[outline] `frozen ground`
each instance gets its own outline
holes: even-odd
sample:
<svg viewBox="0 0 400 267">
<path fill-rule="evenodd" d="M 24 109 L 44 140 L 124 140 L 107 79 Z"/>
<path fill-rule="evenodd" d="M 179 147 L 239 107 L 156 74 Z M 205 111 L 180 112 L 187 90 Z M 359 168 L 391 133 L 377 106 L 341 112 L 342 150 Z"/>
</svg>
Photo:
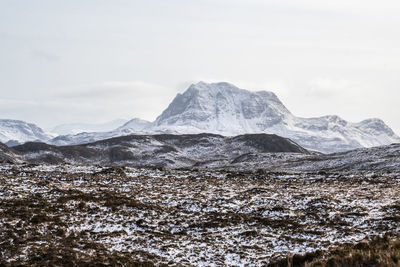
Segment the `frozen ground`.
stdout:
<svg viewBox="0 0 400 267">
<path fill-rule="evenodd" d="M 272 260 L 295 253 L 302 253 L 339 246 L 345 243 L 354 243 L 366 238 L 382 234 L 396 235 L 400 229 L 400 173 L 335 174 L 240 172 L 202 170 L 198 171 L 92 167 L 64 165 L 58 166 L 1 165 L 0 173 L 0 264 L 43 264 L 59 260 L 73 263 L 98 261 L 111 264 L 124 265 L 143 263 L 160 265 L 209 266 L 264 266 Z"/>
</svg>

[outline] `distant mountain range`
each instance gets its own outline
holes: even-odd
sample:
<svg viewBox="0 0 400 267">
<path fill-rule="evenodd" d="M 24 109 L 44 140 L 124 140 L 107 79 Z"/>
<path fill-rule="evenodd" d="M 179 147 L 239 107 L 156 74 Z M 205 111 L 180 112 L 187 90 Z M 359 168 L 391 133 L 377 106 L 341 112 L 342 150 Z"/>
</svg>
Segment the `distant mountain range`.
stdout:
<svg viewBox="0 0 400 267">
<path fill-rule="evenodd" d="M 358 123 L 350 123 L 334 115 L 315 118 L 302 118 L 294 116 L 283 104 L 274 93 L 264 91 L 252 92 L 238 88 L 228 83 L 215 83 L 209 84 L 202 82 L 190 86 L 183 94 L 178 94 L 166 110 L 154 121 L 152 130 L 158 132 L 189 133 L 208 132 L 226 135 L 235 135 L 245 133 L 271 133 L 289 138 L 307 149 L 330 153 L 364 147 L 370 147 L 400 142 L 400 138 L 380 119 L 368 119 Z"/>
<path fill-rule="evenodd" d="M 262 133 L 275 134 L 292 140 L 306 149 L 328 153 L 344 151 L 358 148 L 384 145 L 400 142 L 400 138 L 380 119 L 369 119 L 356 123 L 348 122 L 335 115 L 326 116 L 315 118 L 298 118 L 289 111 L 274 93 L 265 91 L 253 92 L 238 88 L 230 83 L 208 83 L 200 82 L 191 86 L 182 94 L 178 94 L 170 104 L 154 122 L 145 121 L 136 118 L 110 131 L 78 133 L 58 136 L 52 139 L 40 129 L 29 135 L 21 135 L 19 130 L 25 128 L 15 125 L 15 131 L 12 135 L 9 127 L 6 131 L 8 135 L 0 136 L 0 141 L 7 142 L 14 140 L 13 144 L 35 140 L 39 140 L 56 145 L 72 145 L 88 143 L 109 138 L 134 134 L 187 134 L 210 133 L 228 136 L 234 136 L 244 134 Z M 2 120 L 0 122 L 0 135 L 3 131 Z M 42 135 L 34 134 L 42 131 Z"/>
<path fill-rule="evenodd" d="M 39 127 L 34 124 L 18 120 L 0 119 L 0 142 L 4 143 L 9 146 L 17 145 L 23 143 L 31 141 L 48 142 L 55 136 L 47 133 L 46 133 Z"/>
<path fill-rule="evenodd" d="M 109 121 L 109 122 L 94 124 L 96 123 L 74 123 L 58 125 L 51 130 L 52 133 L 59 135 L 78 134 L 84 132 L 102 132 L 111 131 L 119 127 L 127 122 L 127 120 L 119 119 L 115 119 L 117 120 Z"/>
</svg>

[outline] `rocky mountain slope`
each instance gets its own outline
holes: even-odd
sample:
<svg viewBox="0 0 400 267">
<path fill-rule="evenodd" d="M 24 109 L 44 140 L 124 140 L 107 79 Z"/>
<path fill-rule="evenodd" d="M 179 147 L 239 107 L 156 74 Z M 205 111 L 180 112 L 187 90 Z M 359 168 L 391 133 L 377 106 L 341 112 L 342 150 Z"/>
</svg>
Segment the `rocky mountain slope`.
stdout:
<svg viewBox="0 0 400 267">
<path fill-rule="evenodd" d="M 53 136 L 45 132 L 40 128 L 34 124 L 18 120 L 0 119 L 0 142 L 5 143 L 10 146 L 16 145 L 30 141 L 39 141 L 46 142 L 50 140 Z"/>
<path fill-rule="evenodd" d="M 40 143 L 31 142 L 11 148 L 4 145 L 0 145 L 0 162 L 5 162 L 43 164 L 57 164 L 100 165 L 111 166 L 115 165 L 178 168 L 213 169 L 254 171 L 260 169 L 266 172 L 312 173 L 325 172 L 400 172 L 400 144 L 395 144 L 370 148 L 363 148 L 350 151 L 330 154 L 325 154 L 309 152 L 290 140 L 275 135 L 259 134 L 252 134 L 229 137 L 212 134 L 182 135 L 162 134 L 160 135 L 133 135 L 113 138 L 82 145 L 68 146 L 57 146 Z"/>
<path fill-rule="evenodd" d="M 68 163 L 72 164 L 107 165 L 151 166 L 176 167 L 190 167 L 215 162 L 229 162 L 241 155 L 249 153 L 310 153 L 290 140 L 274 135 L 261 134 L 243 135 L 232 137 L 225 137 L 220 135 L 210 134 L 186 135 L 173 135 L 163 134 L 161 135 L 133 135 L 113 138 L 82 145 L 70 146 L 57 146 L 31 142 L 13 148 L 11 149 L 28 163 L 42 163 L 57 164 Z"/>
<path fill-rule="evenodd" d="M 289 153 L 285 154 L 279 153 L 275 154 L 267 153 L 251 153 L 245 154 L 228 163 L 223 163 L 226 165 L 219 165 L 219 168 L 228 168 L 248 170 L 259 168 L 273 172 L 297 172 L 301 173 L 314 172 L 354 172 L 358 173 L 369 172 L 400 172 L 400 144 L 394 144 L 378 147 L 357 149 L 349 151 L 324 155 L 326 154 L 293 154 Z M 218 166 L 215 162 L 213 166 Z"/>
<path fill-rule="evenodd" d="M 12 152 L 5 144 L 1 143 L 0 144 L 0 163 L 14 163 L 19 162 L 19 156 Z"/>
</svg>

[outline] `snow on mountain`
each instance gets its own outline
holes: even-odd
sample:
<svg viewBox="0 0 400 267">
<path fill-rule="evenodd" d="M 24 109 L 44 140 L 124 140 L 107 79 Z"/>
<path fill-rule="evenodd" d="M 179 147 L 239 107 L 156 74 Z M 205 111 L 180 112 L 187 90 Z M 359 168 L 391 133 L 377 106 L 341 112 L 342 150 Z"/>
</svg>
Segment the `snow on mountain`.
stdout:
<svg viewBox="0 0 400 267">
<path fill-rule="evenodd" d="M 240 89 L 228 83 L 208 84 L 201 82 L 195 85 L 191 85 L 187 91 L 182 94 L 178 94 L 166 110 L 158 117 L 154 123 L 155 128 L 165 131 L 176 129 L 183 132 L 186 127 L 188 131 L 204 131 L 226 135 L 236 135 L 246 133 L 262 132 L 262 129 L 271 127 L 291 118 L 293 116 L 280 101 L 274 93 L 270 92 L 252 92 Z"/>
<path fill-rule="evenodd" d="M 369 119 L 356 123 L 349 122 L 335 115 L 324 116 L 315 118 L 298 118 L 289 111 L 274 93 L 265 91 L 254 92 L 242 89 L 226 82 L 216 83 L 208 83 L 200 82 L 191 86 L 182 94 L 178 94 L 170 104 L 154 122 L 150 122 L 137 119 L 133 119 L 117 129 L 107 132 L 82 133 L 75 135 L 64 135 L 51 140 L 51 144 L 60 145 L 81 144 L 114 137 L 135 134 L 187 134 L 212 133 L 227 136 L 232 136 L 244 134 L 261 133 L 274 134 L 288 138 L 307 149 L 327 153 L 339 152 L 364 147 L 371 147 L 400 142 L 400 138 L 380 119 Z"/>
<path fill-rule="evenodd" d="M 115 137 L 131 135 L 132 134 L 137 134 L 148 133 L 149 126 L 151 128 L 152 123 L 148 121 L 143 120 L 136 118 L 126 122 L 117 128 L 109 131 L 103 131 L 95 132 L 97 131 L 89 132 L 81 132 L 77 134 L 72 134 L 60 135 L 52 139 L 49 143 L 60 146 L 63 145 L 73 145 L 84 144 L 106 139 Z"/>
<path fill-rule="evenodd" d="M 116 137 L 129 135 L 134 134 L 147 133 L 147 129 L 151 126 L 151 122 L 135 118 L 127 122 L 121 126 L 111 131 L 97 132 L 82 132 L 77 134 L 73 134 L 61 135 L 56 137 L 52 139 L 49 143 L 60 146 L 63 145 L 73 145 L 84 144 L 106 139 Z"/>
<path fill-rule="evenodd" d="M 24 143 L 30 141 L 38 141 L 45 142 L 51 139 L 53 136 L 44 132 L 43 130 L 34 124 L 18 120 L 0 119 L 0 142 L 5 143 L 8 145 L 15 145 Z"/>
<path fill-rule="evenodd" d="M 67 163 L 72 164 L 140 166 L 178 168 L 217 168 L 252 171 L 263 168 L 267 171 L 278 172 L 310 173 L 317 172 L 355 172 L 359 174 L 363 172 L 398 172 L 400 168 L 400 144 L 395 144 L 370 148 L 361 148 L 354 150 L 332 154 L 310 153 L 288 139 L 274 135 L 262 134 L 249 134 L 232 137 L 225 137 L 220 135 L 203 133 L 195 135 L 173 135 L 169 134 L 153 135 L 132 135 L 113 138 L 82 145 L 72 146 L 54 146 L 43 143 L 34 143 L 30 142 L 11 148 L 6 147 L 0 143 L 0 162 L 8 162 L 42 164 L 56 164 Z"/>
<path fill-rule="evenodd" d="M 152 123 L 148 121 L 137 118 L 134 118 L 116 129 L 118 131 L 125 130 L 142 131 L 146 129 L 147 128 L 151 127 Z"/>
<path fill-rule="evenodd" d="M 85 132 L 104 132 L 111 131 L 123 125 L 128 121 L 126 120 L 121 119 L 118 119 L 104 123 L 97 124 L 79 123 L 64 124 L 56 126 L 50 131 L 59 135 L 62 135 L 77 134 Z"/>
<path fill-rule="evenodd" d="M 207 132 L 231 136 L 246 133 L 270 133 L 289 138 L 308 149 L 329 153 L 348 150 L 363 147 L 370 147 L 400 142 L 400 138 L 380 119 L 370 119 L 357 123 L 350 123 L 334 115 L 315 118 L 302 118 L 294 116 L 283 104 L 274 93 L 265 91 L 253 92 L 241 89 L 229 83 L 209 83 L 200 82 L 191 86 L 182 94 L 178 94 L 169 106 L 156 120 L 153 124 L 152 130 L 156 132 L 181 133 L 194 133 Z"/>
<path fill-rule="evenodd" d="M 357 172 L 358 175 L 361 172 L 400 172 L 400 144 L 392 144 L 388 145 L 369 148 L 361 148 L 344 152 L 329 154 L 312 154 L 286 153 L 288 154 L 252 153 L 246 154 L 229 163 L 231 164 L 219 165 L 225 168 L 232 167 L 242 169 L 255 169 L 261 166 L 267 166 L 268 171 L 285 172 L 303 172 L 307 173 L 324 171 L 325 172 Z"/>
<path fill-rule="evenodd" d="M 162 135 L 135 135 L 123 136 L 75 146 L 55 146 L 42 143 L 28 143 L 14 147 L 9 151 L 14 152 L 28 163 L 46 163 L 53 164 L 68 163 L 72 164 L 109 165 L 152 166 L 179 167 L 189 167 L 211 163 L 224 164 L 229 163 L 237 157 L 249 153 L 277 153 L 310 154 L 307 150 L 287 139 L 279 136 L 263 134 L 243 135 L 232 137 L 226 137 L 214 134 L 180 135 L 160 134 Z"/>
</svg>

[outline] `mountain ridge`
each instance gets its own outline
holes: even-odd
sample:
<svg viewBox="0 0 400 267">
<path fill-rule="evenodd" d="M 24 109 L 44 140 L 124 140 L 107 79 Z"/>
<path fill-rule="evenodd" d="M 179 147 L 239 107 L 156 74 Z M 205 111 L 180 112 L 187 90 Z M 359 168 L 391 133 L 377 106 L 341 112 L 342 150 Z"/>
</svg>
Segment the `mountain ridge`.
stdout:
<svg viewBox="0 0 400 267">
<path fill-rule="evenodd" d="M 12 145 L 18 145 L 18 144 L 30 141 L 48 141 L 54 137 L 50 134 L 43 131 L 43 129 L 32 123 L 28 123 L 24 121 L 20 120 L 0 119 L 0 142 L 5 143 Z"/>
<path fill-rule="evenodd" d="M 305 118 L 297 117 L 290 112 L 273 92 L 263 91 L 253 92 L 242 89 L 228 83 L 209 83 L 200 82 L 191 86 L 182 94 L 178 94 L 168 107 L 155 121 L 154 130 L 167 132 L 184 133 L 212 132 L 229 136 L 245 133 L 270 133 L 289 138 L 306 148 L 327 153 L 343 151 L 363 147 L 370 147 L 400 142 L 400 138 L 380 119 L 367 119 L 357 123 L 348 122 L 336 115 L 330 115 L 313 118 Z"/>
<path fill-rule="evenodd" d="M 152 122 L 134 118 L 114 130 L 105 132 L 86 132 L 77 134 L 61 135 L 51 139 L 46 137 L 38 140 L 57 145 L 74 145 L 88 143 L 104 139 L 135 134 L 188 134 L 211 133 L 227 136 L 234 136 L 242 134 L 256 134 L 260 133 L 275 134 L 292 140 L 307 149 L 327 153 L 340 152 L 359 148 L 386 145 L 400 142 L 400 138 L 380 119 L 374 118 L 366 119 L 356 123 L 347 121 L 336 115 L 329 115 L 312 118 L 297 117 L 288 110 L 275 93 L 267 91 L 258 91 L 254 92 L 239 88 L 227 82 L 213 83 L 198 82 L 200 83 L 190 85 L 184 93 L 178 93 L 165 110 Z M 9 141 L 12 146 L 32 139 L 20 141 Z"/>
<path fill-rule="evenodd" d="M 316 153 L 305 150 L 289 139 L 267 134 L 251 134 L 228 137 L 215 134 L 207 134 L 203 133 L 195 135 L 191 134 L 179 135 L 164 134 L 154 135 L 136 135 L 122 136 L 86 144 L 71 146 L 56 146 L 44 143 L 30 142 L 11 148 L 0 143 L 0 162 L 4 164 L 43 164 L 58 165 L 63 164 L 80 165 L 123 166 L 156 168 L 163 167 L 173 169 L 185 168 L 196 169 L 205 169 L 240 170 L 254 172 L 261 169 L 267 172 L 308 173 L 333 172 L 355 173 L 359 174 L 365 172 L 372 173 L 377 172 L 381 173 L 396 172 L 400 171 L 400 143 L 370 148 L 361 148 L 344 152 L 329 154 Z"/>
<path fill-rule="evenodd" d="M 275 135 L 262 134 L 244 135 L 229 137 L 213 134 L 195 134 L 173 135 L 169 134 L 147 135 L 131 135 L 116 137 L 85 144 L 66 146 L 57 146 L 44 143 L 30 142 L 5 150 L 7 155 L 14 154 L 27 163 L 40 164 L 44 163 L 51 164 L 66 164 L 113 165 L 146 166 L 158 166 L 175 168 L 184 167 L 191 167 L 204 161 L 213 162 L 229 162 L 240 155 L 248 153 L 284 153 L 309 154 L 310 152 L 288 139 Z"/>
<path fill-rule="evenodd" d="M 54 127 L 49 131 L 51 132 L 59 135 L 78 134 L 84 132 L 100 132 L 111 131 L 119 127 L 128 122 L 127 120 L 121 119 L 116 119 L 114 120 L 102 123 L 73 123 L 61 124 Z"/>
</svg>

